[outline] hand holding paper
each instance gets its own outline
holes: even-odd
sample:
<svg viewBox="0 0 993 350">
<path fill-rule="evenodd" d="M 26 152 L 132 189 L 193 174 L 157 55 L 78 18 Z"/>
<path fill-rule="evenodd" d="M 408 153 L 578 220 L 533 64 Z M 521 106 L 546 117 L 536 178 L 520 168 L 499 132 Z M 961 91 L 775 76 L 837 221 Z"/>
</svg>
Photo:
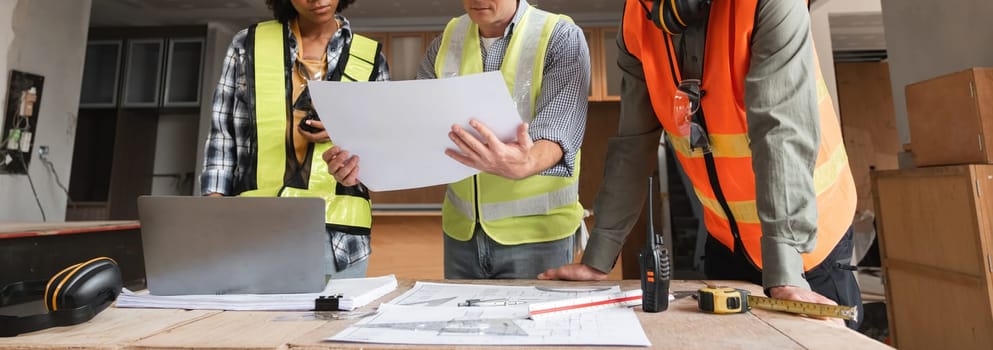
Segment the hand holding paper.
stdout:
<svg viewBox="0 0 993 350">
<path fill-rule="evenodd" d="M 322 156 L 323 160 L 327 163 L 329 173 L 334 176 L 335 180 L 345 186 L 352 186 L 356 185 L 360 182 L 358 178 L 359 172 L 359 157 L 350 155 L 350 153 L 337 146 L 333 146 L 332 148 L 324 152 Z"/>
<path fill-rule="evenodd" d="M 513 179 L 521 179 L 533 174 L 533 159 L 530 154 L 534 145 L 528 134 L 528 124 L 521 124 L 518 128 L 516 141 L 505 143 L 498 138 L 487 127 L 477 120 L 472 120 L 468 123 L 479 134 L 479 138 L 458 125 L 453 125 L 449 136 L 458 148 L 458 150 L 448 149 L 444 153 L 462 164 L 475 169 Z"/>
</svg>

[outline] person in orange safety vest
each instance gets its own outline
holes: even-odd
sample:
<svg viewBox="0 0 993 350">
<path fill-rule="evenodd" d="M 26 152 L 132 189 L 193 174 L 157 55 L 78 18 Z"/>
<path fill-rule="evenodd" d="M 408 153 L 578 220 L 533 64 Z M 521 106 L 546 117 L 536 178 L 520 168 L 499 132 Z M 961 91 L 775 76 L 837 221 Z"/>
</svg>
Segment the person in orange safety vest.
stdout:
<svg viewBox="0 0 993 350">
<path fill-rule="evenodd" d="M 582 262 L 546 271 L 539 279 L 601 280 L 610 271 L 637 216 L 629 214 L 642 208 L 646 194 L 642 185 L 652 171 L 657 145 L 664 129 L 667 143 L 684 169 L 703 208 L 703 220 L 708 230 L 704 268 L 708 279 L 743 280 L 761 284 L 770 297 L 861 307 L 860 291 L 852 271 L 851 226 L 856 203 L 855 189 L 836 114 L 813 52 L 808 9 L 804 1 L 737 0 L 627 0 L 618 37 L 619 54 L 618 63 L 623 72 L 621 114 L 617 135 L 610 139 L 603 180 L 594 208 L 597 218 Z M 848 321 L 848 327 L 857 328 L 858 321 Z"/>
</svg>

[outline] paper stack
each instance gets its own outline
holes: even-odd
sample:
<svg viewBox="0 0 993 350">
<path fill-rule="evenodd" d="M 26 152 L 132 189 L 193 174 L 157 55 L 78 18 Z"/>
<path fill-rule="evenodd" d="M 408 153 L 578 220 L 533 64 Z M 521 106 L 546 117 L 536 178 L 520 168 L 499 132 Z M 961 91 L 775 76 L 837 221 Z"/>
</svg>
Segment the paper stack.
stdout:
<svg viewBox="0 0 993 350">
<path fill-rule="evenodd" d="M 124 289 L 116 301 L 116 307 L 125 308 L 154 308 L 243 311 L 296 311 L 313 310 L 315 299 L 323 295 L 342 295 L 338 308 L 345 310 L 352 310 L 365 305 L 383 296 L 396 289 L 398 284 L 394 274 L 379 277 L 331 280 L 322 293 L 276 294 L 201 295 L 159 296 L 143 293 L 137 293 Z"/>
</svg>

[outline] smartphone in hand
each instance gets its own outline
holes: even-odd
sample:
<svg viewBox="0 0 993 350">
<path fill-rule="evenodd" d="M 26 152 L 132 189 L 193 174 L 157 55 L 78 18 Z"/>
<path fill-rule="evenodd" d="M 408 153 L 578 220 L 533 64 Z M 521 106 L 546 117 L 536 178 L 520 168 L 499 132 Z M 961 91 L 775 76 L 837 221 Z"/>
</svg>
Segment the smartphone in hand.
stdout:
<svg viewBox="0 0 993 350">
<path fill-rule="evenodd" d="M 300 128 L 305 131 L 312 133 L 316 133 L 321 131 L 322 129 L 317 128 L 307 124 L 307 120 L 313 120 L 318 121 L 319 119 L 317 118 L 315 113 L 308 113 L 307 116 L 302 119 L 299 124 Z"/>
</svg>

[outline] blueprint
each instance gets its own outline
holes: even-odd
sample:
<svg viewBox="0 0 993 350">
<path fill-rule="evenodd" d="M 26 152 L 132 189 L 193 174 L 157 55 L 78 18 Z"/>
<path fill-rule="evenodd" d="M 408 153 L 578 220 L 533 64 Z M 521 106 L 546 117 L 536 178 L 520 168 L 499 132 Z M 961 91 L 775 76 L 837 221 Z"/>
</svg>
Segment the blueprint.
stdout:
<svg viewBox="0 0 993 350">
<path fill-rule="evenodd" d="M 527 303 L 575 298 L 583 296 L 612 294 L 620 292 L 619 286 L 586 286 L 562 288 L 550 288 L 527 286 L 481 285 L 444 283 L 416 282 L 414 287 L 387 303 L 394 305 L 417 306 L 457 306 L 467 300 L 494 301 L 504 300 L 510 305 L 522 305 L 524 310 L 527 310 Z"/>
<path fill-rule="evenodd" d="M 430 283 L 418 282 L 412 289 L 379 308 L 378 313 L 362 320 L 328 339 L 332 341 L 394 344 L 449 345 L 600 345 L 651 346 L 634 311 L 629 308 L 607 308 L 537 320 L 528 319 L 528 302 L 548 301 L 619 292 L 619 287 L 586 287 L 559 289 L 543 289 L 532 287 Z M 481 306 L 464 306 L 469 299 L 479 301 Z"/>
</svg>

